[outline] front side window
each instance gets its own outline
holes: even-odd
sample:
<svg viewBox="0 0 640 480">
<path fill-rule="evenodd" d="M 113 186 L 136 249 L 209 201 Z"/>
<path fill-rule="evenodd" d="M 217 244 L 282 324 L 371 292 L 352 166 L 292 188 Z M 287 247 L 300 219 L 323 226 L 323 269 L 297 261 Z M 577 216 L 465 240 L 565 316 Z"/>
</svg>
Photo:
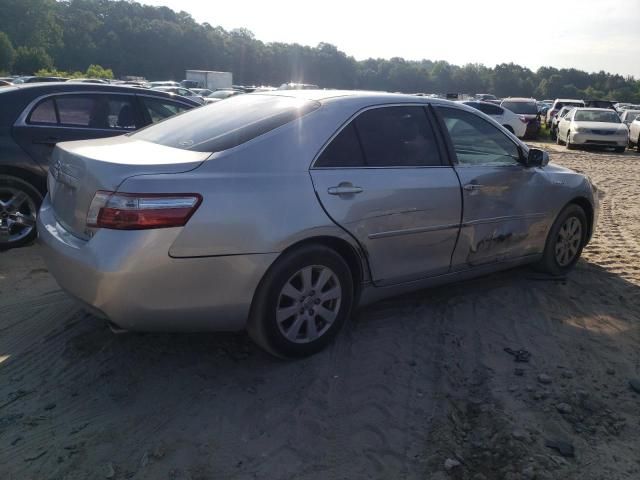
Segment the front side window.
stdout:
<svg viewBox="0 0 640 480">
<path fill-rule="evenodd" d="M 492 166 L 515 165 L 519 163 L 520 153 L 517 145 L 497 128 L 477 115 L 458 109 L 443 107 L 438 107 L 451 139 L 459 164 L 464 165 L 483 165 Z"/>
</svg>

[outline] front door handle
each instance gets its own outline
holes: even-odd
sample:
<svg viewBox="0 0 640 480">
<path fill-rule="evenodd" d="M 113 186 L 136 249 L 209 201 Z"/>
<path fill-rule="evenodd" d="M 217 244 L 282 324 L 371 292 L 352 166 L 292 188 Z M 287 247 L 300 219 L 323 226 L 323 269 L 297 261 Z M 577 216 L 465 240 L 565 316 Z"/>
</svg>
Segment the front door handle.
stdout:
<svg viewBox="0 0 640 480">
<path fill-rule="evenodd" d="M 340 185 L 328 188 L 328 194 L 333 195 L 342 195 L 357 194 L 363 192 L 363 188 L 356 186 L 351 185 L 353 184 L 347 183 L 341 183 Z"/>
<path fill-rule="evenodd" d="M 484 188 L 484 185 L 474 184 L 467 184 L 462 188 L 467 191 L 475 191 Z"/>
</svg>

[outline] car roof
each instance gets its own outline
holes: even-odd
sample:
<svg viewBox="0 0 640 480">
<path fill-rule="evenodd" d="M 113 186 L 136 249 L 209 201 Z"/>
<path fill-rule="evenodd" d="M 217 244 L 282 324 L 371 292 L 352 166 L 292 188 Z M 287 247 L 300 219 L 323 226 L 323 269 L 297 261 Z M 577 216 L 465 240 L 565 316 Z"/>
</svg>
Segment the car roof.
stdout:
<svg viewBox="0 0 640 480">
<path fill-rule="evenodd" d="M 505 101 L 522 102 L 533 103 L 537 101 L 533 98 L 521 97 L 509 97 L 502 100 Z"/>
<path fill-rule="evenodd" d="M 585 102 L 581 99 L 576 99 L 562 98 L 558 98 L 554 100 L 554 104 L 556 102 L 580 102 L 584 103 Z"/>
<path fill-rule="evenodd" d="M 252 93 L 248 95 L 261 95 L 280 96 L 298 98 L 306 100 L 321 102 L 329 100 L 336 99 L 359 101 L 370 99 L 375 103 L 391 103 L 395 101 L 405 103 L 438 103 L 431 101 L 438 100 L 429 97 L 419 96 L 409 94 L 374 91 L 342 90 L 310 90 L 281 90 L 258 92 Z M 449 104 L 454 104 L 454 102 L 445 102 Z"/>
<path fill-rule="evenodd" d="M 572 107 L 579 111 L 594 111 L 611 112 L 616 113 L 612 110 L 607 108 L 589 107 Z"/>
</svg>

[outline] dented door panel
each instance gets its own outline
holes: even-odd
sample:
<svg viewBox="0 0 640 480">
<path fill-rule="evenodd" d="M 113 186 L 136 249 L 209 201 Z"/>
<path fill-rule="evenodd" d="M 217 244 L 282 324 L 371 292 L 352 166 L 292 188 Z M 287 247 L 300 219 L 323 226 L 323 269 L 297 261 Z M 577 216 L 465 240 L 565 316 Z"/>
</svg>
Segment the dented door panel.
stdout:
<svg viewBox="0 0 640 480">
<path fill-rule="evenodd" d="M 545 184 L 549 182 L 539 169 L 527 168 L 520 165 L 506 166 L 463 166 L 458 165 L 456 169 L 463 187 L 463 216 L 460 234 L 452 261 L 452 270 L 459 270 L 489 263 L 502 261 L 542 252 L 551 216 L 551 198 L 545 195 Z"/>
</svg>

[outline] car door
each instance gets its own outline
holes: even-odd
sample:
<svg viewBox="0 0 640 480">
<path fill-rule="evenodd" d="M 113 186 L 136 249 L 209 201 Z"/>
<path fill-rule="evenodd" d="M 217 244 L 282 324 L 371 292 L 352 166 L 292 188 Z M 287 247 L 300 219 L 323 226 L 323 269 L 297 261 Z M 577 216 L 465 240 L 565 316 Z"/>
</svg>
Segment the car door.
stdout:
<svg viewBox="0 0 640 480">
<path fill-rule="evenodd" d="M 13 135 L 17 143 L 41 165 L 47 169 L 54 146 L 59 142 L 109 137 L 124 134 L 135 130 L 141 123 L 134 101 L 134 96 L 129 94 L 71 93 L 52 95 L 38 101 L 29 111 L 22 115 L 13 127 Z"/>
<path fill-rule="evenodd" d="M 550 207 L 545 199 L 544 188 L 547 184 L 546 177 L 536 168 L 525 168 L 520 161 L 522 154 L 519 146 L 497 127 L 474 113 L 457 108 L 440 106 L 436 108 L 442 127 L 448 134 L 448 143 L 456 162 L 455 169 L 460 179 L 463 193 L 463 213 L 460 235 L 452 261 L 452 270 L 461 270 L 484 264 L 522 257 L 540 252 L 544 245 Z"/>
<path fill-rule="evenodd" d="M 459 228 L 461 209 L 460 184 L 453 168 L 445 163 L 443 154 L 444 146 L 434 132 L 428 111 L 422 106 L 395 105 L 371 108 L 361 112 L 341 129 L 319 155 L 310 172 L 318 197 L 329 216 L 339 225 L 355 237 L 367 255 L 373 280 L 376 285 L 393 284 L 448 272 Z"/>
</svg>

